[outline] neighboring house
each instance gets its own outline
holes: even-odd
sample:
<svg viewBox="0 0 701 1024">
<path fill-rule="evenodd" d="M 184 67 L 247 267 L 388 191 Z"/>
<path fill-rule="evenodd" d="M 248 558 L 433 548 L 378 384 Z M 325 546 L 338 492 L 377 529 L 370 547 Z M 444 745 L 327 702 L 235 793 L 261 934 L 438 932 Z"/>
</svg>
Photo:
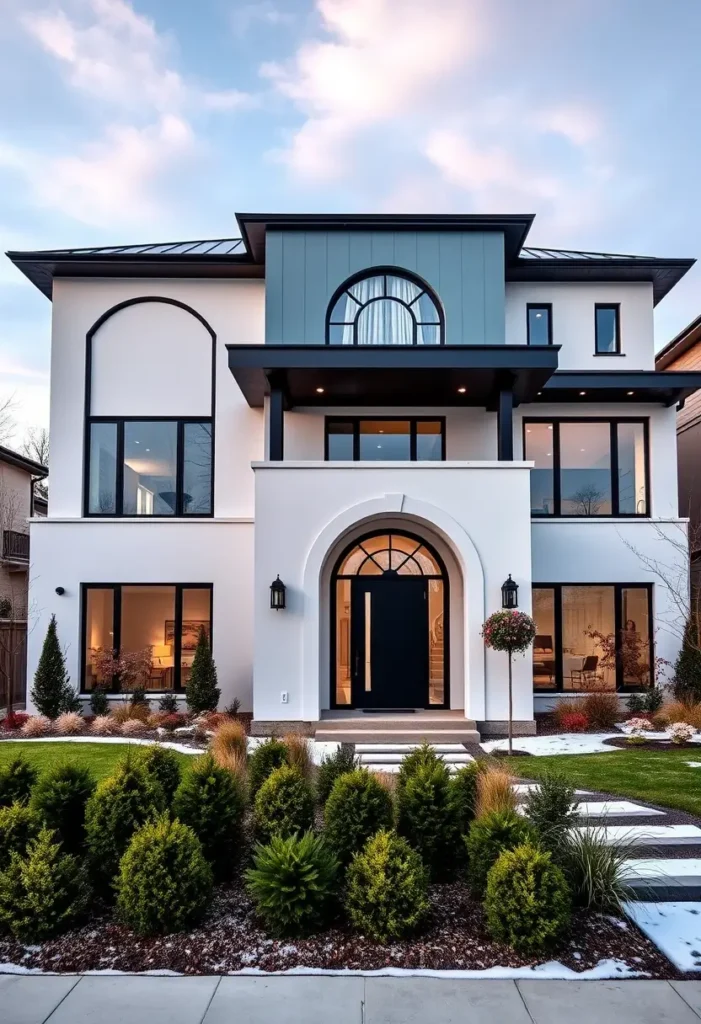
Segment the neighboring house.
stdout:
<svg viewBox="0 0 701 1024">
<path fill-rule="evenodd" d="M 701 555 L 701 391 L 689 396 L 680 406 L 677 416 L 677 436 L 679 491 L 679 506 L 681 515 L 689 517 L 691 522 L 691 557 L 696 561 Z M 701 371 L 701 316 L 690 323 L 656 355 L 656 368 L 661 371 Z"/>
<path fill-rule="evenodd" d="M 485 649 L 480 630 L 487 615 L 502 606 L 502 586 L 510 576 L 518 585 L 518 607 L 534 615 L 538 630 L 533 652 L 514 660 L 514 715 L 519 732 L 534 731 L 533 714 L 558 696 L 603 688 L 623 694 L 650 685 L 654 651 L 673 661 L 678 641 L 655 627 L 676 612 L 667 592 L 643 562 L 678 530 L 675 405 L 701 387 L 701 372 L 654 372 L 653 310 L 694 261 L 526 248 L 532 216 L 238 215 L 241 239 L 7 254 L 53 303 L 50 515 L 32 523 L 33 596 L 42 619 L 30 637 L 29 676 L 35 669 L 49 616 L 55 612 L 70 675 L 86 696 L 99 680 L 105 649 L 131 653 L 151 648 L 150 690 L 184 692 L 200 627 L 210 630 L 224 704 L 237 695 L 261 734 L 280 722 L 311 722 L 378 709 L 425 709 L 452 718 L 459 733 L 503 731 L 508 712 L 506 655 Z"/>
<path fill-rule="evenodd" d="M 0 619 L 26 620 L 28 604 L 28 576 L 30 560 L 30 544 L 29 521 L 32 516 L 47 516 L 47 502 L 35 495 L 35 483 L 47 476 L 48 470 L 32 460 L 0 445 L 0 530 L 1 536 L 0 565 Z"/>
</svg>

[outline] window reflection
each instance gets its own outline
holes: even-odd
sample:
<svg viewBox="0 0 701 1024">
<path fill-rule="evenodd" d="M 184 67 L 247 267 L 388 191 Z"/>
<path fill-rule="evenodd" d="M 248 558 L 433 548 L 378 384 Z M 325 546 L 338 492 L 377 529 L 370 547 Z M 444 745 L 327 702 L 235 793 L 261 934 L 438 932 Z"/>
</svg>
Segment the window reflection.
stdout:
<svg viewBox="0 0 701 1024">
<path fill-rule="evenodd" d="M 553 469 L 554 435 L 552 423 L 533 423 L 525 425 L 525 459 L 535 463 L 535 467 L 531 470 L 531 510 L 533 515 L 545 515 L 554 513 L 554 474 Z"/>
<path fill-rule="evenodd" d="M 116 514 L 117 427 L 116 423 L 91 423 L 90 434 L 90 448 L 89 497 L 88 506 L 90 514 Z"/>
<path fill-rule="evenodd" d="M 561 511 L 563 515 L 582 516 L 610 515 L 612 511 L 611 466 L 611 424 L 604 422 L 580 423 L 560 423 L 560 451 Z"/>
<path fill-rule="evenodd" d="M 618 456 L 619 514 L 647 515 L 646 472 L 645 430 L 643 423 L 636 422 L 617 423 Z"/>
<path fill-rule="evenodd" d="M 177 424 L 173 422 L 137 422 L 127 421 L 124 426 L 124 459 L 123 512 L 127 515 L 174 515 L 176 511 L 177 485 Z"/>
<path fill-rule="evenodd" d="M 534 688 L 539 689 L 554 689 L 556 685 L 555 638 L 555 593 L 554 589 L 534 588 L 533 593 L 533 617 L 536 627 L 536 634 L 533 646 L 533 668 Z"/>
</svg>

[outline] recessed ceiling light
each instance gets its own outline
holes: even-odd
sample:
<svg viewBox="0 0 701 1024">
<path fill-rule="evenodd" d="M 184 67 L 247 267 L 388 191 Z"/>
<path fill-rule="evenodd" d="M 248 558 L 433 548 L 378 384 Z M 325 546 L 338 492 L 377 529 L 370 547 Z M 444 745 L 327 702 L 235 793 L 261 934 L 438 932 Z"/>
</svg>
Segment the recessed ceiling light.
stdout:
<svg viewBox="0 0 701 1024">
<path fill-rule="evenodd" d="M 140 441 L 139 440 L 135 440 L 134 444 L 135 443 L 136 444 L 140 444 Z"/>
<path fill-rule="evenodd" d="M 145 450 L 146 452 L 150 452 L 150 448 L 146 448 Z"/>
<path fill-rule="evenodd" d="M 378 444 L 377 447 L 379 449 L 381 449 L 382 446 Z"/>
<path fill-rule="evenodd" d="M 316 390 L 316 392 L 320 394 L 323 393 L 325 389 L 322 387 L 317 387 Z"/>
<path fill-rule="evenodd" d="M 548 429 L 552 431 L 553 429 L 553 428 L 552 424 L 549 424 L 548 427 Z"/>
<path fill-rule="evenodd" d="M 538 394 L 538 396 L 542 396 L 542 391 L 540 391 L 536 394 Z"/>
<path fill-rule="evenodd" d="M 583 452 L 586 450 L 583 448 L 581 448 L 580 451 Z"/>
<path fill-rule="evenodd" d="M 532 432 L 531 431 L 531 428 L 527 428 L 526 431 L 528 433 Z"/>
<path fill-rule="evenodd" d="M 629 391 L 628 390 L 627 395 L 630 396 L 634 395 L 634 391 Z"/>
<path fill-rule="evenodd" d="M 584 396 L 586 395 L 586 391 L 580 391 L 580 396 Z"/>
<path fill-rule="evenodd" d="M 456 390 L 458 390 L 458 393 L 462 394 L 466 393 L 466 387 L 460 387 Z"/>
<path fill-rule="evenodd" d="M 536 312 L 536 318 L 540 318 L 542 317 L 542 313 L 538 312 L 537 314 Z"/>
</svg>

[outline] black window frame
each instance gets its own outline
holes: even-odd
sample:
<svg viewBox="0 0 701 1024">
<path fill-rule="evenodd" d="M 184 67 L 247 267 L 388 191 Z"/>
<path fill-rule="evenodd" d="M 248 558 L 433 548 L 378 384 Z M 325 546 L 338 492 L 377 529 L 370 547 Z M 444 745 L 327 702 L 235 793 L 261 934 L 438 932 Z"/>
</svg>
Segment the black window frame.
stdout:
<svg viewBox="0 0 701 1024">
<path fill-rule="evenodd" d="M 534 695 L 546 697 L 555 694 L 569 694 L 576 695 L 591 691 L 583 690 L 564 689 L 562 657 L 562 587 L 609 587 L 614 589 L 614 631 L 617 639 L 616 676 L 616 693 L 645 693 L 655 685 L 655 658 L 653 616 L 653 582 L 590 582 L 568 581 L 555 583 L 533 582 L 532 590 L 552 590 L 555 596 L 554 617 L 553 658 L 555 662 L 555 688 L 533 688 Z M 650 686 L 627 686 L 622 683 L 623 668 L 620 656 L 620 636 L 623 629 L 622 613 L 623 601 L 623 591 L 629 589 L 646 590 L 648 595 L 648 636 L 650 659 Z"/>
<path fill-rule="evenodd" d="M 651 517 L 650 465 L 649 417 L 600 417 L 534 417 L 524 418 L 522 426 L 522 449 L 524 460 L 528 460 L 526 443 L 526 427 L 531 424 L 553 424 L 553 513 L 535 512 L 531 507 L 531 518 L 539 520 L 546 520 L 555 518 L 600 519 L 626 518 L 635 519 L 646 519 Z M 608 424 L 610 429 L 611 481 L 611 512 L 580 516 L 561 512 L 561 486 L 560 427 L 562 423 L 600 423 Z M 619 466 L 617 429 L 619 424 L 642 424 L 644 428 L 646 509 L 644 513 L 628 513 L 618 511 L 619 503 Z"/>
<path fill-rule="evenodd" d="M 181 683 L 183 600 L 183 592 L 187 590 L 208 590 L 210 595 L 209 600 L 209 629 L 210 649 L 213 644 L 213 583 L 175 583 L 171 581 L 151 582 L 127 582 L 123 581 L 119 583 L 105 582 L 81 583 L 80 591 L 81 603 L 81 642 L 80 693 L 90 695 L 93 691 L 86 688 L 86 676 L 87 672 L 86 655 L 88 595 L 89 590 L 113 590 L 113 635 L 114 651 L 119 652 L 121 644 L 122 587 L 173 587 L 175 591 L 174 612 L 175 625 L 173 651 L 174 664 L 173 669 L 173 688 L 168 690 L 147 691 L 147 697 L 152 698 L 163 693 L 185 693 L 185 688 Z M 110 693 L 128 694 L 134 691 L 120 688 L 118 678 L 114 676 Z"/>
<path fill-rule="evenodd" d="M 531 311 L 542 310 L 547 312 L 547 316 L 548 338 L 547 345 L 552 345 L 553 343 L 552 303 L 527 303 L 526 312 L 527 344 L 532 347 L 542 348 L 546 346 L 536 344 L 531 342 L 530 317 Z"/>
<path fill-rule="evenodd" d="M 402 268 L 387 266 L 379 266 L 366 269 L 350 277 L 341 284 L 333 294 L 327 308 L 325 320 L 325 345 L 338 345 L 330 340 L 330 328 L 334 326 L 353 326 L 353 346 L 359 346 L 357 327 L 359 315 L 370 303 L 387 299 L 398 302 L 410 311 L 412 318 L 412 346 L 418 346 L 418 326 L 438 327 L 439 345 L 445 345 L 445 319 L 442 305 L 435 291 L 422 278 Z M 382 296 L 376 296 L 362 304 L 351 295 L 351 299 L 357 303 L 359 307 L 353 321 L 332 321 L 331 317 L 337 303 L 341 296 L 361 280 L 384 276 L 384 292 Z M 387 291 L 387 277 L 396 277 L 410 282 L 421 290 L 412 303 L 407 303 L 395 296 L 388 296 Z M 410 308 L 424 293 L 428 296 L 436 310 L 437 321 L 428 321 L 418 320 L 415 312 Z M 436 345 L 426 345 L 428 349 Z"/>
<path fill-rule="evenodd" d="M 213 518 L 214 511 L 214 418 L 204 416 L 182 417 L 172 416 L 91 416 L 87 421 L 84 470 L 84 517 L 89 518 L 133 518 L 146 521 L 150 519 L 183 519 Z M 164 516 L 161 512 L 147 515 L 123 512 L 124 462 L 124 445 L 125 427 L 126 423 L 176 423 L 176 508 L 172 516 Z M 184 481 L 185 428 L 186 424 L 202 424 L 209 425 L 211 432 L 210 512 L 186 512 L 183 507 Z M 90 477 L 92 434 L 92 426 L 99 423 L 116 425 L 116 457 L 115 512 L 90 511 Z"/>
<path fill-rule="evenodd" d="M 597 356 L 618 356 L 622 355 L 621 346 L 621 303 L 596 303 L 594 309 L 594 327 L 595 343 L 594 354 Z M 604 350 L 599 349 L 598 310 L 613 310 L 615 313 L 615 339 L 616 347 L 614 351 Z"/>
<path fill-rule="evenodd" d="M 374 416 L 370 415 L 358 416 L 331 415 L 325 417 L 324 432 L 324 461 L 329 461 L 329 428 L 332 423 L 350 423 L 353 427 L 353 456 L 351 460 L 341 461 L 356 462 L 361 461 L 359 457 L 360 449 L 360 423 L 365 422 L 409 422 L 410 428 L 410 456 L 408 460 L 388 460 L 400 464 L 404 462 L 419 462 L 429 464 L 446 460 L 446 416 Z M 441 452 L 440 460 L 420 460 L 416 459 L 417 443 L 417 425 L 423 422 L 440 423 Z"/>
</svg>

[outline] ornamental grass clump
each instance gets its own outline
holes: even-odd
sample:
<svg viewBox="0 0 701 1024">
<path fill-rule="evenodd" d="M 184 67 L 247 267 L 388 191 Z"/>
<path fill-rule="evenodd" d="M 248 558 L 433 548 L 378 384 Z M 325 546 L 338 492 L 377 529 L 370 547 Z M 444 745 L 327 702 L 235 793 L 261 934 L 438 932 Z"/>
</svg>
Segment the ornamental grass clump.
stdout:
<svg viewBox="0 0 701 1024">
<path fill-rule="evenodd" d="M 89 727 L 89 731 L 92 735 L 101 736 L 111 736 L 118 731 L 118 727 L 112 717 L 108 714 L 96 716 Z"/>
<path fill-rule="evenodd" d="M 620 717 L 620 708 L 617 694 L 609 692 L 593 692 L 583 697 L 583 709 L 592 728 L 608 731 L 614 729 Z"/>
<path fill-rule="evenodd" d="M 21 732 L 24 737 L 29 738 L 38 738 L 48 735 L 53 731 L 54 725 L 51 719 L 44 715 L 39 714 L 28 717 L 21 727 Z"/>
<path fill-rule="evenodd" d="M 288 763 L 289 765 L 298 769 L 307 780 L 311 779 L 313 772 L 313 760 L 311 750 L 310 743 L 307 737 L 298 733 L 290 732 L 283 737 L 283 741 L 287 749 Z"/>
<path fill-rule="evenodd" d="M 289 763 L 287 747 L 280 739 L 272 738 L 258 745 L 251 754 L 248 760 L 248 778 L 250 798 L 253 800 L 261 786 L 271 773 L 276 769 Z"/>
<path fill-rule="evenodd" d="M 71 711 L 60 713 L 55 722 L 55 729 L 57 734 L 61 736 L 68 736 L 79 735 L 85 731 L 86 725 L 85 719 L 79 713 Z"/>
<path fill-rule="evenodd" d="M 143 737 L 148 730 L 146 722 L 138 718 L 130 718 L 122 723 L 119 730 L 122 736 L 133 738 Z"/>
<path fill-rule="evenodd" d="M 19 754 L 0 768 L 0 807 L 6 807 L 16 802 L 25 806 L 29 801 L 31 792 L 37 778 L 37 770 Z"/>
<path fill-rule="evenodd" d="M 475 820 L 472 824 L 465 841 L 468 855 L 468 882 L 476 895 L 482 897 L 486 889 L 488 873 L 503 852 L 527 843 L 538 845 L 538 835 L 532 823 L 512 810 L 493 812 Z"/>
<path fill-rule="evenodd" d="M 540 838 L 540 845 L 552 853 L 555 858 L 559 857 L 570 830 L 577 820 L 577 804 L 574 787 L 562 773 L 550 769 L 542 775 L 537 786 L 529 790 L 525 803 L 526 815 L 535 827 Z"/>
<path fill-rule="evenodd" d="M 85 842 L 85 819 L 87 802 L 95 790 L 96 783 L 89 769 L 81 765 L 69 762 L 52 766 L 41 776 L 32 793 L 31 805 L 41 817 L 47 826 L 53 830 L 67 852 L 76 853 L 81 851 Z"/>
<path fill-rule="evenodd" d="M 196 759 L 194 764 L 186 771 L 174 796 L 172 804 L 172 814 L 191 828 L 201 843 L 204 856 L 212 867 L 216 880 L 230 877 L 241 848 L 241 834 L 245 805 L 244 795 L 240 780 L 227 769 L 219 766 L 211 755 L 207 754 Z"/>
<path fill-rule="evenodd" d="M 570 831 L 563 849 L 562 865 L 571 891 L 574 904 L 579 907 L 604 913 L 621 913 L 623 902 L 631 898 L 631 890 L 626 882 L 626 863 L 632 854 L 635 841 L 632 834 L 619 840 L 615 846 L 607 842 L 606 826 L 592 826 Z"/>
<path fill-rule="evenodd" d="M 140 935 L 153 935 L 184 931 L 201 921 L 211 901 L 213 882 L 212 870 L 203 854 L 202 846 L 191 828 L 176 820 L 170 820 L 166 814 L 141 827 L 134 835 L 120 863 L 119 874 L 116 881 L 118 918 Z"/>
<path fill-rule="evenodd" d="M 0 868 L 7 866 L 13 853 L 24 854 L 30 841 L 37 837 L 42 826 L 41 818 L 31 807 L 14 803 L 9 806 L 0 808 Z"/>
<path fill-rule="evenodd" d="M 452 796 L 450 773 L 445 764 L 440 761 L 435 765 L 423 764 L 411 775 L 398 793 L 397 808 L 397 830 L 420 855 L 431 880 L 445 880 L 450 876 L 456 865 L 459 833 L 456 809 Z"/>
<path fill-rule="evenodd" d="M 111 884 L 118 870 L 120 860 L 136 830 L 156 815 L 165 810 L 165 797 L 160 783 L 148 774 L 137 756 L 127 755 L 117 766 L 113 775 L 101 781 L 87 803 L 85 823 L 88 856 L 91 872 L 102 896 L 109 898 L 112 893 Z"/>
<path fill-rule="evenodd" d="M 390 831 L 382 830 L 370 838 L 361 852 L 354 857 L 347 871 L 345 906 L 351 921 L 356 929 L 378 942 L 386 944 L 402 939 L 416 930 L 428 914 L 429 906 L 427 893 L 428 877 L 420 856 L 405 839 Z"/>
<path fill-rule="evenodd" d="M 264 843 L 270 841 L 276 835 L 285 838 L 297 833 L 302 833 L 312 828 L 314 821 L 314 801 L 312 789 L 299 768 L 288 765 L 284 765 L 271 773 L 259 789 L 254 802 L 253 815 L 254 831 L 258 841 Z"/>
<path fill-rule="evenodd" d="M 537 954 L 553 949 L 566 933 L 571 921 L 571 897 L 563 871 L 552 862 L 551 854 L 529 844 L 525 844 L 502 853 L 489 872 L 484 903 L 488 930 L 494 939 L 506 943 L 518 952 L 526 955 Z"/>
<path fill-rule="evenodd" d="M 517 803 L 516 794 L 514 787 L 515 778 L 508 770 L 500 766 L 494 766 L 490 765 L 481 770 L 477 778 L 476 793 L 475 817 L 480 818 L 495 812 L 502 812 L 515 811 Z"/>
<path fill-rule="evenodd" d="M 181 781 L 181 766 L 179 758 L 174 751 L 156 744 L 142 748 L 137 755 L 148 774 L 157 780 L 162 786 L 166 802 L 166 806 L 170 806 L 174 795 Z"/>
<path fill-rule="evenodd" d="M 326 839 L 343 865 L 347 865 L 355 854 L 361 850 L 369 838 L 380 830 L 393 828 L 394 809 L 391 795 L 371 773 L 364 769 L 358 769 L 352 772 L 341 775 L 335 782 L 326 804 L 324 812 Z"/>
<path fill-rule="evenodd" d="M 8 866 L 0 875 L 0 926 L 5 926 L 19 942 L 41 942 L 63 932 L 83 918 L 90 904 L 90 888 L 85 869 L 73 855 L 65 853 L 50 829 L 42 828 L 37 837 L 30 842 L 25 855 L 13 853 Z"/>
<path fill-rule="evenodd" d="M 325 804 L 336 780 L 340 776 L 353 771 L 359 766 L 359 762 L 350 746 L 341 744 L 334 753 L 324 756 L 318 768 L 316 779 L 316 795 L 320 804 Z"/>
<path fill-rule="evenodd" d="M 215 730 L 210 742 L 210 749 L 213 757 L 220 766 L 228 769 L 245 779 L 247 760 L 247 737 L 242 722 L 229 719 L 223 721 Z"/>
<path fill-rule="evenodd" d="M 275 936 L 302 936 L 327 924 L 335 907 L 338 884 L 339 863 L 323 838 L 307 832 L 302 835 L 274 836 L 268 845 L 258 845 L 254 853 L 253 867 L 246 872 L 247 889 L 268 931 Z"/>
</svg>

